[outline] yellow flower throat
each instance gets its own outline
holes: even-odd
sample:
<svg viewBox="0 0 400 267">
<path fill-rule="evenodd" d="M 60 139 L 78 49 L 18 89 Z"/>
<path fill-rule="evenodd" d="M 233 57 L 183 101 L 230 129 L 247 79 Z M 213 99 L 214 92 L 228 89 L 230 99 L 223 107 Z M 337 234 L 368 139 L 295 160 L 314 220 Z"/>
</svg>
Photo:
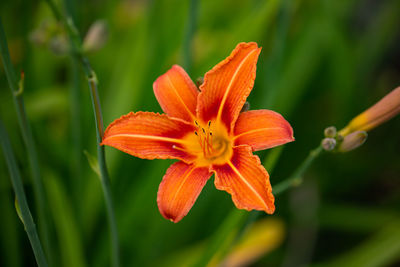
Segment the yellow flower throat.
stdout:
<svg viewBox="0 0 400 267">
<path fill-rule="evenodd" d="M 202 126 L 198 121 L 194 121 L 196 129 L 193 133 L 190 133 L 184 137 L 185 143 L 183 150 L 191 154 L 196 156 L 195 164 L 198 166 L 208 166 L 212 164 L 220 165 L 224 164 L 229 161 L 232 155 L 232 139 L 229 135 L 225 126 L 220 123 L 216 123 L 209 120 L 206 126 Z"/>
</svg>

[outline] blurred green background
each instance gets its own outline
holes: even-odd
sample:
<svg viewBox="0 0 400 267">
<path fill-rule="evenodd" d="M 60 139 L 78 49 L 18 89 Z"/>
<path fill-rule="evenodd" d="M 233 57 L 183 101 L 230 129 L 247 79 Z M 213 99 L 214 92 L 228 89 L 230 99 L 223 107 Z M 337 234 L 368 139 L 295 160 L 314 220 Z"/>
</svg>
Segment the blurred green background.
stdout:
<svg viewBox="0 0 400 267">
<path fill-rule="evenodd" d="M 400 84 L 400 0 L 251 0 L 192 0 L 120 0 L 67 0 L 55 2 L 74 19 L 82 39 L 94 21 L 103 20 L 108 26 L 108 37 L 103 47 L 87 54 L 97 75 L 105 125 L 124 114 L 138 110 L 162 112 L 151 90 L 153 81 L 175 64 L 183 65 L 194 81 L 227 56 L 240 41 L 254 41 L 263 47 L 258 64 L 255 86 L 248 100 L 252 109 L 272 109 L 282 114 L 293 125 L 296 141 L 285 146 L 275 167 L 269 169 L 273 186 L 288 177 L 314 147 L 320 144 L 325 126 L 335 125 L 340 129 L 351 119 Z M 224 257 L 215 257 L 211 265 L 234 266 L 346 266 L 400 266 L 400 118 L 398 117 L 371 132 L 366 143 L 358 149 L 345 154 L 323 154 L 306 174 L 304 184 L 276 197 L 276 213 L 271 216 L 262 215 L 257 219 L 267 223 L 254 230 L 257 236 L 267 233 L 267 239 L 251 242 L 251 228 L 242 235 L 244 251 L 241 255 L 234 245 L 225 250 Z M 45 1 L 1 0 L 0 11 L 15 69 L 25 71 L 24 99 L 37 147 L 50 215 L 50 230 L 53 247 L 51 262 L 56 266 L 110 266 L 109 231 L 100 181 L 90 166 L 84 152 L 96 157 L 96 136 L 89 92 L 81 67 L 65 53 L 68 43 L 62 27 L 58 25 Z M 199 258 L 234 206 L 228 193 L 216 190 L 211 179 L 188 215 L 178 225 L 167 221 L 158 212 L 156 200 L 158 185 L 172 160 L 142 160 L 107 147 L 106 156 L 111 179 L 120 240 L 122 266 L 188 266 Z M 4 158 L 0 153 L 0 266 L 36 266 L 35 260 L 28 240 L 14 207 L 14 196 Z M 10 135 L 22 174 L 31 210 L 36 221 L 37 216 L 27 158 L 5 73 L 0 67 L 0 113 Z M 258 153 L 262 161 L 271 166 L 268 155 L 278 150 L 273 149 Z"/>
</svg>

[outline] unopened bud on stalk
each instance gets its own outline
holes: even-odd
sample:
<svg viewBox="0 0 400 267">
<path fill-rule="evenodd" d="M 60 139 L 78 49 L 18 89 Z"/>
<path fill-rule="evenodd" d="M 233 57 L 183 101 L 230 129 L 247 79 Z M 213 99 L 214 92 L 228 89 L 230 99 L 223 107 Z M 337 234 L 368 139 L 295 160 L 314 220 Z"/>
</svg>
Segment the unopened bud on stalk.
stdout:
<svg viewBox="0 0 400 267">
<path fill-rule="evenodd" d="M 358 131 L 368 131 L 376 127 L 390 119 L 400 113 L 400 87 L 398 87 L 392 91 L 371 107 L 356 117 L 343 129 L 338 133 L 344 137 L 353 132 Z"/>
<path fill-rule="evenodd" d="M 99 21 L 94 22 L 89 29 L 84 39 L 83 46 L 84 51 L 87 52 L 94 52 L 99 50 L 103 47 L 107 40 L 109 35 L 107 23 L 106 22 L 102 20 L 97 20 Z"/>
<path fill-rule="evenodd" d="M 58 55 L 64 55 L 70 52 L 70 47 L 66 33 L 62 25 L 59 23 L 50 20 L 46 20 L 40 23 L 38 28 L 35 29 L 30 33 L 29 38 L 32 43 L 36 45 L 45 47 L 54 53 Z"/>
<path fill-rule="evenodd" d="M 366 131 L 358 131 L 351 133 L 344 137 L 343 142 L 341 142 L 338 148 L 338 151 L 341 152 L 348 152 L 357 148 L 363 144 L 366 140 L 368 135 Z"/>
<path fill-rule="evenodd" d="M 240 112 L 244 112 L 249 110 L 250 108 L 250 103 L 247 101 L 246 101 L 243 106 Z"/>
<path fill-rule="evenodd" d="M 45 33 L 45 32 L 40 30 L 36 30 L 32 32 L 31 32 L 29 36 L 30 41 L 34 44 L 40 46 L 44 46 L 48 40 L 47 40 L 48 38 Z"/>
<path fill-rule="evenodd" d="M 196 80 L 196 85 L 199 90 L 200 90 L 200 86 L 204 83 L 204 78 L 202 77 L 198 77 Z"/>
<path fill-rule="evenodd" d="M 327 127 L 324 131 L 324 133 L 325 137 L 334 138 L 336 136 L 337 132 L 337 130 L 335 126 L 329 126 L 331 127 Z"/>
<path fill-rule="evenodd" d="M 324 138 L 321 143 L 322 148 L 327 151 L 332 151 L 336 146 L 336 140 L 333 138 Z"/>
<path fill-rule="evenodd" d="M 66 36 L 62 35 L 57 35 L 59 36 L 55 36 L 49 40 L 49 48 L 54 54 L 59 55 L 63 55 L 67 54 L 70 50 L 70 46 Z"/>
</svg>

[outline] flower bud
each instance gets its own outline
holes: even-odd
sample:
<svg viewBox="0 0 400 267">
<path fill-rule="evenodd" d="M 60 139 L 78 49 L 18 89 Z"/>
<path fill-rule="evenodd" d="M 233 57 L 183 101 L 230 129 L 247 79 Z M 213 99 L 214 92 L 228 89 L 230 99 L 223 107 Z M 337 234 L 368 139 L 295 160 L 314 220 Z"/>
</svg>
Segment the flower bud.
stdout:
<svg viewBox="0 0 400 267">
<path fill-rule="evenodd" d="M 339 146 L 338 151 L 341 152 L 348 152 L 357 148 L 363 144 L 366 140 L 368 135 L 366 131 L 357 131 L 352 133 L 351 133 L 344 137 L 343 141 Z"/>
<path fill-rule="evenodd" d="M 106 42 L 108 38 L 108 27 L 106 22 L 102 20 L 97 20 L 99 21 L 94 22 L 89 29 L 84 39 L 83 46 L 84 51 L 88 52 L 92 52 L 100 50 L 104 45 Z"/>
<path fill-rule="evenodd" d="M 356 117 L 343 129 L 339 133 L 340 135 L 345 136 L 353 132 L 358 131 L 368 131 L 376 127 L 390 119 L 400 113 L 400 87 L 398 87 L 392 91 L 371 107 Z"/>
<path fill-rule="evenodd" d="M 59 36 L 55 36 L 49 40 L 49 48 L 54 54 L 59 55 L 66 55 L 70 50 L 70 45 L 66 36 L 62 35 L 57 35 Z"/>
<path fill-rule="evenodd" d="M 51 51 L 57 55 L 64 55 L 70 52 L 70 46 L 67 35 L 63 27 L 60 23 L 50 20 L 46 20 L 41 22 L 39 26 L 30 33 L 29 38 L 32 43 L 38 46 L 41 46 L 47 48 Z"/>
<path fill-rule="evenodd" d="M 249 110 L 250 108 L 250 103 L 247 101 L 246 101 L 243 106 L 240 112 L 244 112 Z"/>
<path fill-rule="evenodd" d="M 336 146 L 336 140 L 333 138 L 324 138 L 321 143 L 322 148 L 327 151 L 332 151 Z"/>
<path fill-rule="evenodd" d="M 196 80 L 196 85 L 199 90 L 200 90 L 200 86 L 204 83 L 204 77 L 198 77 Z"/>
<path fill-rule="evenodd" d="M 325 137 L 334 138 L 336 136 L 337 132 L 337 130 L 335 126 L 329 126 L 331 127 L 327 127 L 324 131 L 324 133 Z"/>
</svg>

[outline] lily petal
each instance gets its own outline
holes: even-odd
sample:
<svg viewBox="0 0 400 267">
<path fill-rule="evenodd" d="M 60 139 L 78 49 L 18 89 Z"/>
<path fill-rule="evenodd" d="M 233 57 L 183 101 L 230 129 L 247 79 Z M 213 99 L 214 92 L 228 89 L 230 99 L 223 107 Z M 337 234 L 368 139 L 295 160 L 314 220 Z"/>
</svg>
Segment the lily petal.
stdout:
<svg viewBox="0 0 400 267">
<path fill-rule="evenodd" d="M 251 43 L 242 43 L 238 44 L 229 57 L 222 61 L 211 70 L 204 75 L 204 82 L 200 88 L 201 92 L 198 98 L 197 110 L 198 116 L 205 122 L 216 118 L 217 121 L 222 121 L 230 132 L 231 132 L 241 109 L 245 102 L 253 87 L 256 74 L 256 65 L 259 54 L 261 50 L 254 41 Z"/>
<path fill-rule="evenodd" d="M 157 201 L 160 212 L 162 216 L 176 223 L 182 219 L 189 211 L 193 205 L 207 181 L 210 177 L 212 173 L 210 173 L 207 167 L 198 168 L 193 164 L 189 165 L 182 162 L 176 162 L 168 169 L 159 187 Z"/>
<path fill-rule="evenodd" d="M 289 123 L 279 114 L 270 110 L 254 110 L 240 113 L 239 117 L 235 125 L 234 131 L 235 137 L 234 136 L 235 145 L 241 145 L 245 144 L 251 146 L 254 151 L 263 150 L 294 141 L 293 130 Z"/>
<path fill-rule="evenodd" d="M 215 171 L 215 185 L 217 189 L 226 191 L 232 195 L 232 199 L 237 208 L 249 210 L 262 210 L 270 214 L 274 212 L 275 208 L 274 203 L 274 197 L 272 194 L 272 190 L 269 179 L 269 175 L 265 169 L 261 164 L 260 159 L 252 153 L 251 147 L 242 145 L 234 148 L 232 159 L 227 164 L 218 166 L 213 166 L 213 171 Z"/>
<path fill-rule="evenodd" d="M 157 158 L 162 159 L 180 159 L 189 162 L 193 161 L 193 156 L 179 149 L 185 143 L 182 139 L 185 135 L 196 130 L 193 126 L 179 119 L 172 118 L 162 114 L 162 115 L 150 112 L 142 112 L 132 113 L 125 115 L 111 123 L 106 130 L 101 144 L 111 146 L 134 156 L 145 159 L 153 159 Z"/>
<path fill-rule="evenodd" d="M 153 84 L 153 89 L 156 97 L 163 111 L 170 116 L 183 119 L 189 122 L 193 122 L 195 120 L 198 91 L 197 88 L 186 72 L 178 65 L 174 65 L 171 69 L 157 79 Z"/>
</svg>

